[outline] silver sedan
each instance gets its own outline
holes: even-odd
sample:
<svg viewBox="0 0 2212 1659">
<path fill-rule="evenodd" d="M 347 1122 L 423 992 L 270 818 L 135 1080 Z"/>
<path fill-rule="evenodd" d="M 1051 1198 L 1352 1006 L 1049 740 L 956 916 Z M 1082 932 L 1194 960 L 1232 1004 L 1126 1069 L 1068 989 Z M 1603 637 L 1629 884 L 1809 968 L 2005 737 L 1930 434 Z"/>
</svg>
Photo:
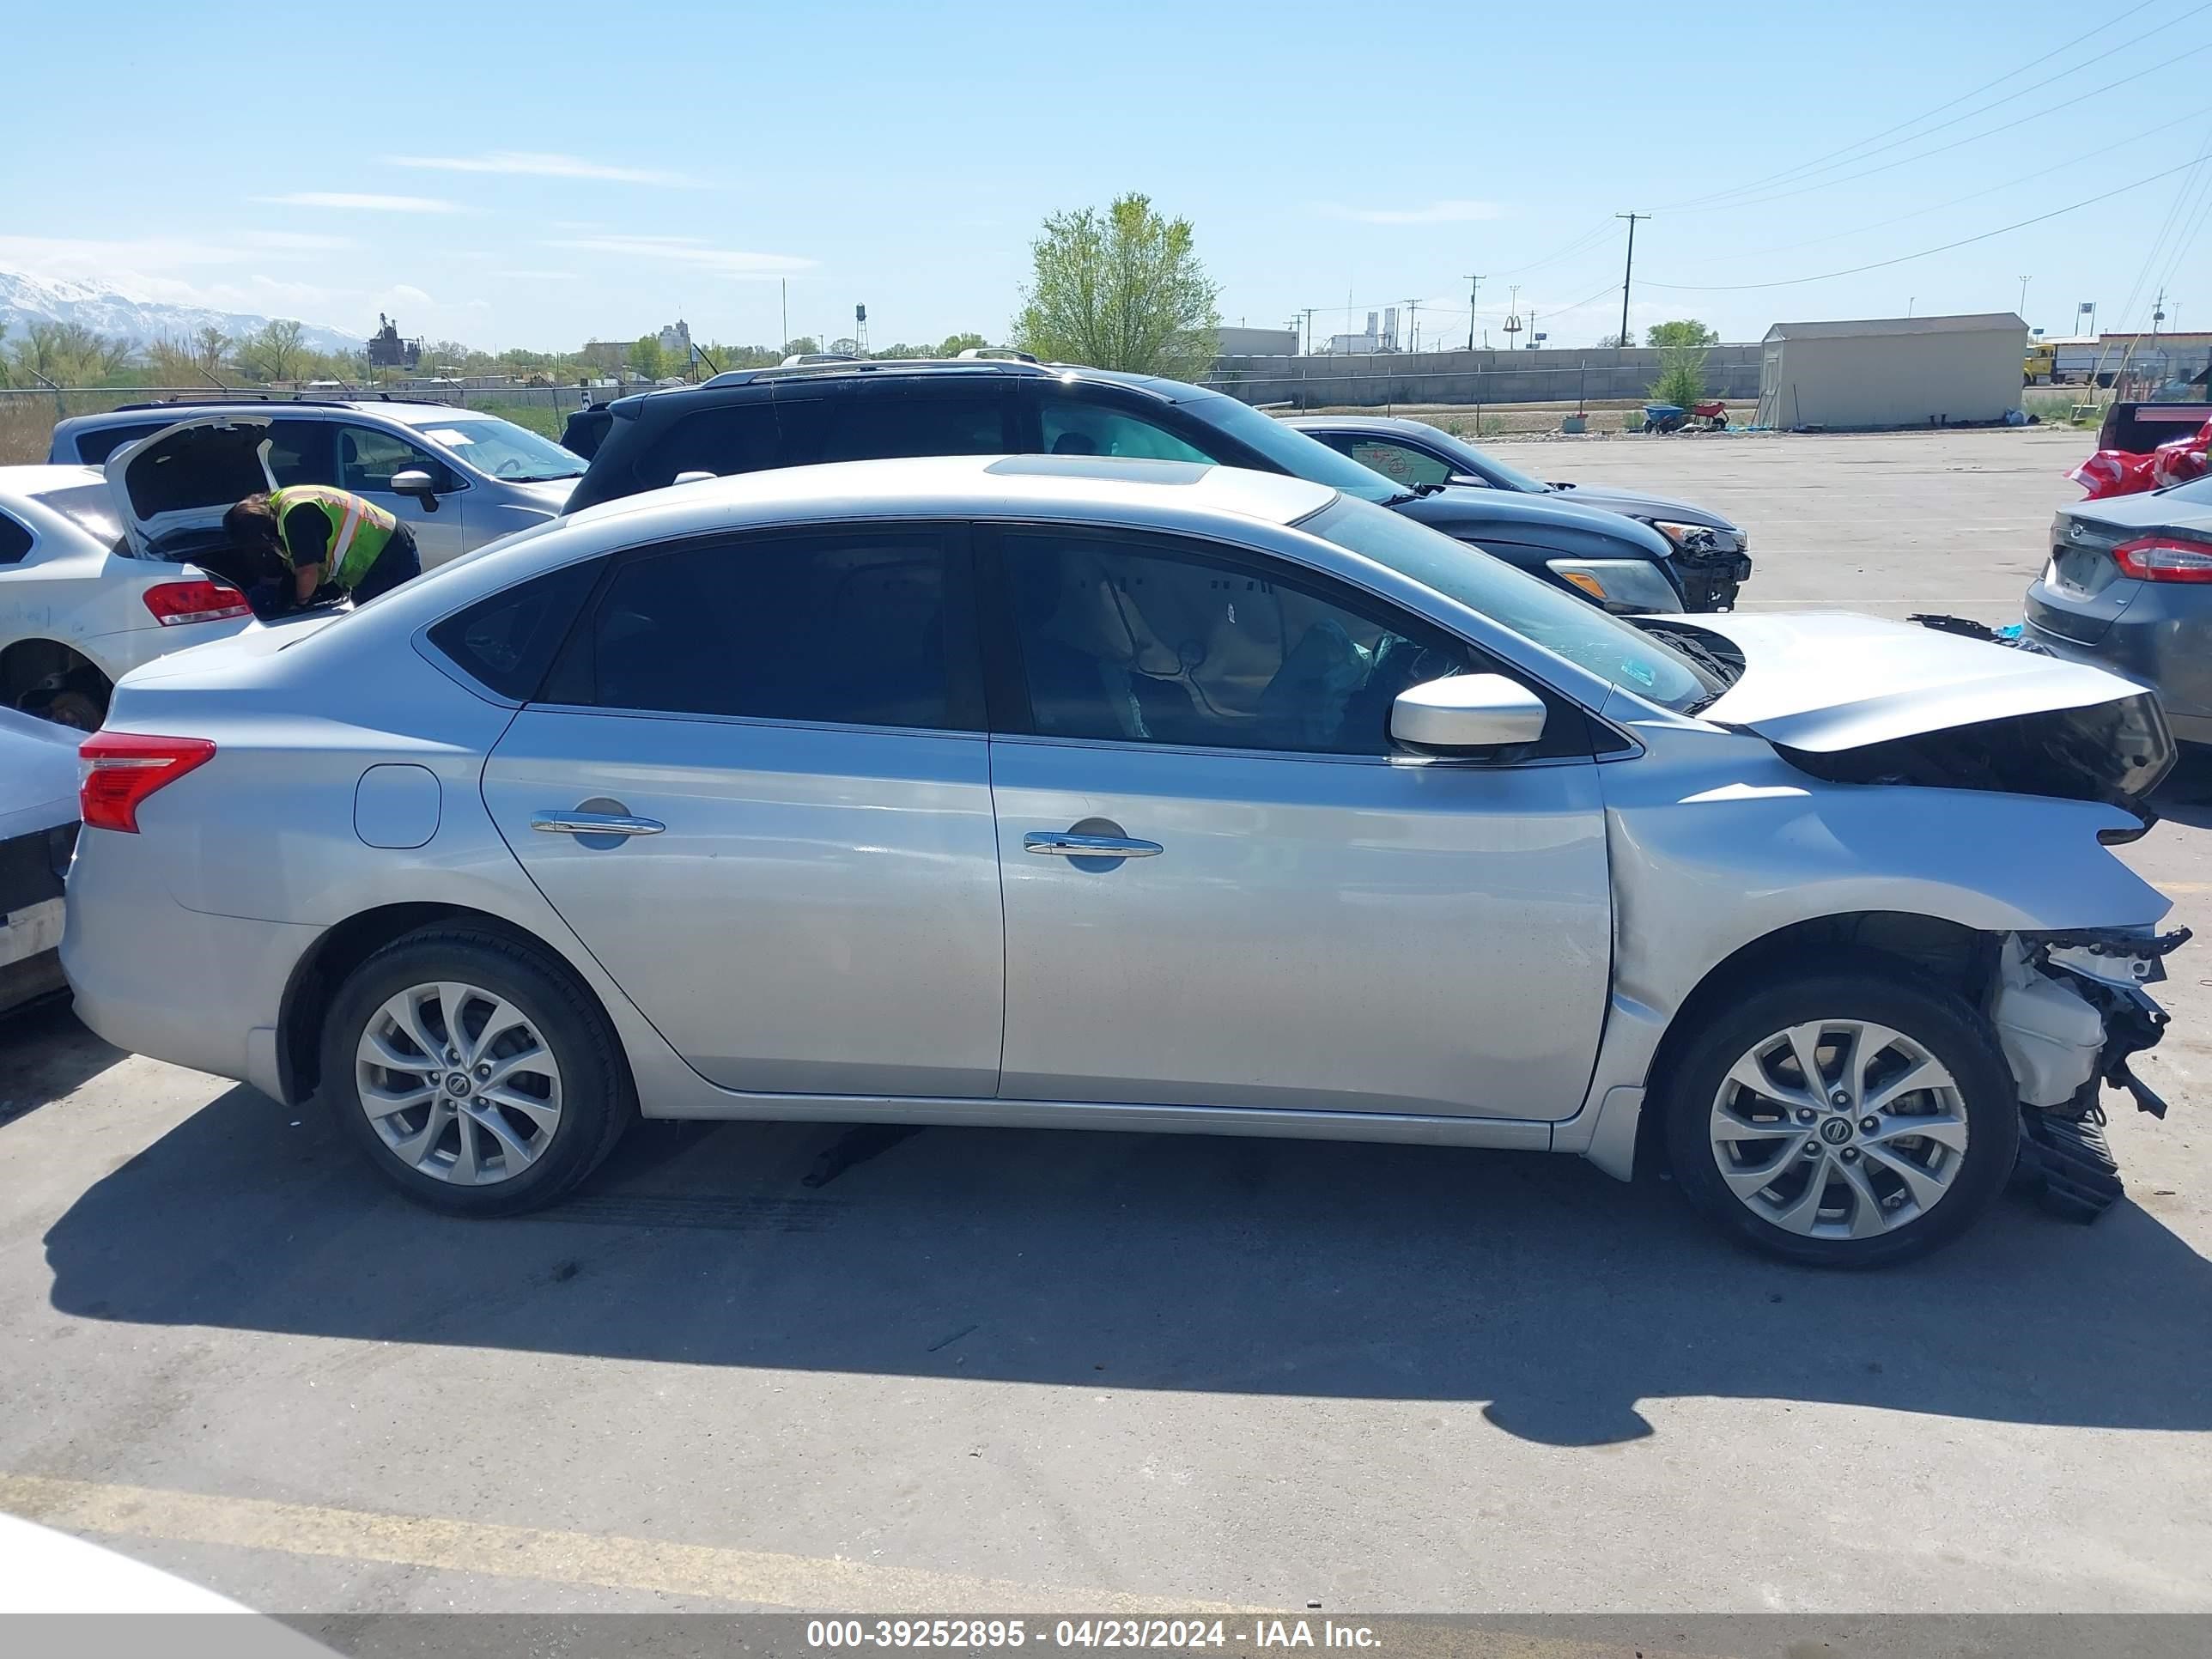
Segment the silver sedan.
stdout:
<svg viewBox="0 0 2212 1659">
<path fill-rule="evenodd" d="M 125 678 L 88 763 L 64 954 L 82 1017 L 111 1042 L 299 1100 L 319 1092 L 383 1176 L 434 1208 L 483 1216 L 544 1206 L 583 1181 L 635 1116 L 1012 1125 L 1381 1139 L 1580 1153 L 1619 1178 L 1663 1155 L 1691 1201 L 1747 1240 L 1799 1261 L 1863 1266 L 1955 1237 L 2040 1146 L 2093 1205 L 2112 1181 L 2094 1129 L 2099 1094 L 2164 1023 L 2141 987 L 2158 976 L 2165 899 L 2112 857 L 2172 750 L 2154 699 L 2104 672 L 1857 617 L 1614 618 L 1400 516 L 1303 480 L 1170 462 L 1036 456 L 870 462 L 695 483 L 581 513 L 468 556 L 347 616 L 169 656 Z"/>
</svg>

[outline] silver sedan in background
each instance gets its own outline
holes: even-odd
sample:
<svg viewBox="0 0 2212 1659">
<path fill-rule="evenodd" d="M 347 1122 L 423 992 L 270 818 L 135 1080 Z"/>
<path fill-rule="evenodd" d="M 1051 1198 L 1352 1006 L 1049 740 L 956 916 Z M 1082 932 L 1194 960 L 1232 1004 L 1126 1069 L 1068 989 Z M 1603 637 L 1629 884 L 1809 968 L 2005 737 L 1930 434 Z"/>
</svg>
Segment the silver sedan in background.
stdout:
<svg viewBox="0 0 2212 1659">
<path fill-rule="evenodd" d="M 2007 1182 L 2025 1142 L 2082 1146 L 2103 1084 L 2156 1037 L 2161 897 L 2112 856 L 2172 756 L 2154 700 L 2101 671 L 1853 617 L 1616 618 L 1402 517 L 1304 480 L 1175 462 L 1035 456 L 867 462 L 698 482 L 588 510 L 462 558 L 346 616 L 170 656 L 126 678 L 88 762 L 64 956 L 83 1018 L 111 1042 L 299 1100 L 319 1091 L 382 1176 L 434 1208 L 484 1216 L 544 1206 L 581 1182 L 635 1116 L 1014 1125 L 1364 1139 L 1579 1153 L 1625 1180 L 1647 1127 L 1692 1202 L 1740 1237 L 1794 1261 L 1847 1266 L 1893 1261 L 1957 1235 Z"/>
</svg>

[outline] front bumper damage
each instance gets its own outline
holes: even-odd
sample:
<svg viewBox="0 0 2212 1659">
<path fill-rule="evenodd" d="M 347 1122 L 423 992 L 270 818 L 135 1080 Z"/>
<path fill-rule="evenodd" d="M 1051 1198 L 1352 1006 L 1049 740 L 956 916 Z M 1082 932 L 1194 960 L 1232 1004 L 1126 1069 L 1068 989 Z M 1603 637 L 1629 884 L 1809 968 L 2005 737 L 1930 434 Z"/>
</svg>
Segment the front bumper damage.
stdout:
<svg viewBox="0 0 2212 1659">
<path fill-rule="evenodd" d="M 2106 1119 L 2100 1092 L 2107 1085 L 2127 1092 L 2139 1110 L 2163 1118 L 2166 1103 L 2131 1072 L 2130 1058 L 2158 1044 L 2169 1018 L 2142 988 L 2165 979 L 2164 958 L 2192 937 L 2186 927 L 2161 935 L 2117 928 L 2008 935 L 2002 942 L 1987 1010 L 2020 1088 L 2023 1135 L 2013 1184 L 2056 1215 L 2090 1222 L 2124 1194 L 2124 1188 L 2102 1132 Z"/>
</svg>

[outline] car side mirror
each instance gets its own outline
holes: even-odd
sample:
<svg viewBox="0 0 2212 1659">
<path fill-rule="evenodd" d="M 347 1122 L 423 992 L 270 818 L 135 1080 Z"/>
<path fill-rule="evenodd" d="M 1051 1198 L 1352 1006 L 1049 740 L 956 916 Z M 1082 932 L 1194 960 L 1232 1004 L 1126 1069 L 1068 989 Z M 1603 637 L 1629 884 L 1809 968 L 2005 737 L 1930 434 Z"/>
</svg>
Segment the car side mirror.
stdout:
<svg viewBox="0 0 2212 1659">
<path fill-rule="evenodd" d="M 433 478 L 426 470 L 411 468 L 392 474 L 389 481 L 389 487 L 394 493 L 416 497 L 427 511 L 437 511 L 436 492 Z"/>
<path fill-rule="evenodd" d="M 1416 749 L 1445 754 L 1527 745 L 1541 739 L 1548 711 L 1541 697 L 1514 680 L 1493 672 L 1449 676 L 1413 686 L 1397 695 L 1392 705 L 1390 731 L 1395 740 Z"/>
</svg>

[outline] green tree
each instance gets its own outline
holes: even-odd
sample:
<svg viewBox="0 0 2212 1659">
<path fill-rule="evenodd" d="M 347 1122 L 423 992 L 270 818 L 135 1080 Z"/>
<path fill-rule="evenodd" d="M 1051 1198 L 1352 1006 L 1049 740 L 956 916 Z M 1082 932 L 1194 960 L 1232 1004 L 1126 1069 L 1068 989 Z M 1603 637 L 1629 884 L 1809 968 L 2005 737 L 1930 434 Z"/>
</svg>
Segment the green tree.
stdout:
<svg viewBox="0 0 2212 1659">
<path fill-rule="evenodd" d="M 24 386 L 47 382 L 62 386 L 100 386 L 120 375 L 135 353 L 130 342 L 106 338 L 82 325 L 40 320 L 27 325 L 22 337 L 9 346 L 10 379 Z"/>
<path fill-rule="evenodd" d="M 1599 349 L 1614 349 L 1634 346 L 1636 343 L 1632 336 L 1618 333 L 1607 333 L 1601 337 L 1597 343 Z"/>
<path fill-rule="evenodd" d="M 782 356 L 787 356 L 816 353 L 822 349 L 815 337 L 803 335 L 787 341 L 783 347 Z"/>
<path fill-rule="evenodd" d="M 954 357 L 963 349 L 985 348 L 988 343 L 982 334 L 973 332 L 960 332 L 947 336 L 939 346 L 936 348 L 936 355 L 945 357 Z"/>
<path fill-rule="evenodd" d="M 1646 345 L 1655 348 L 1711 346 L 1720 343 L 1719 333 L 1697 319 L 1680 319 L 1651 325 L 1647 331 Z"/>
<path fill-rule="evenodd" d="M 1648 389 L 1653 401 L 1687 409 L 1705 396 L 1704 373 L 1706 354 L 1703 346 L 1676 344 L 1661 348 L 1661 375 Z"/>
<path fill-rule="evenodd" d="M 222 364 L 224 354 L 234 342 L 216 325 L 204 325 L 191 338 L 194 356 L 199 369 L 211 373 Z"/>
<path fill-rule="evenodd" d="M 236 343 L 238 367 L 270 382 L 298 380 L 310 354 L 303 343 L 304 326 L 296 320 L 276 319 Z"/>
<path fill-rule="evenodd" d="M 628 349 L 629 368 L 637 374 L 649 380 L 659 380 L 666 371 L 666 363 L 656 334 L 647 334 L 640 337 Z"/>
<path fill-rule="evenodd" d="M 1050 216 L 1031 248 L 1034 270 L 1012 329 L 1017 344 L 1041 357 L 1123 371 L 1194 379 L 1218 356 L 1218 289 L 1196 256 L 1191 223 L 1157 213 L 1147 197 L 1133 192 L 1116 198 L 1103 213 L 1090 208 Z"/>
</svg>

